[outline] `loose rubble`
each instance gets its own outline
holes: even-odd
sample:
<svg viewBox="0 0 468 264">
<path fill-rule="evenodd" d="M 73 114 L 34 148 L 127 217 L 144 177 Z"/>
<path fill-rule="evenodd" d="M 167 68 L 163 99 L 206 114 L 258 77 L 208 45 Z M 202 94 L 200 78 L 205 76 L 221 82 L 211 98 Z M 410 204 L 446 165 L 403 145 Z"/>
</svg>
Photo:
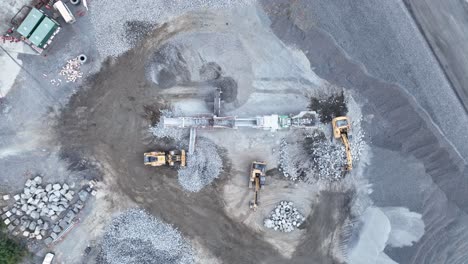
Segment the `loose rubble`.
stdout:
<svg viewBox="0 0 468 264">
<path fill-rule="evenodd" d="M 137 209 L 133 209 L 125 212 L 114 218 L 110 226 L 106 231 L 104 235 L 101 255 L 102 263 L 116 264 L 139 263 L 163 263 L 186 264 L 194 263 L 194 254 L 190 245 L 180 233 L 170 225 L 161 221 L 141 210 Z"/>
<path fill-rule="evenodd" d="M 48 245 L 59 237 L 60 233 L 70 227 L 74 222 L 77 215 L 84 206 L 84 204 L 88 197 L 88 193 L 95 191 L 90 187 L 79 191 L 77 196 L 74 190 L 68 185 L 59 183 L 42 185 L 42 176 L 37 176 L 26 181 L 22 193 L 13 195 L 14 203 L 1 209 L 3 213 L 1 217 L 9 232 L 16 236 L 21 235 L 26 238 L 41 240 L 45 238 L 44 242 Z"/>
<path fill-rule="evenodd" d="M 340 140 L 331 140 L 325 136 L 322 130 L 316 129 L 309 134 L 304 136 L 296 137 L 291 143 L 286 138 L 281 141 L 279 152 L 279 167 L 285 177 L 293 181 L 299 180 L 310 183 L 314 183 L 319 180 L 330 181 L 340 181 L 345 175 L 343 169 L 346 163 L 346 154 L 344 146 Z M 353 159 L 355 165 L 359 159 L 364 146 L 363 137 L 361 130 L 357 130 L 355 134 L 350 139 L 351 152 Z M 305 141 L 297 141 L 297 138 L 305 138 Z M 309 159 L 305 159 L 302 157 L 309 157 Z"/>
<path fill-rule="evenodd" d="M 78 57 L 75 58 L 67 61 L 67 63 L 62 69 L 59 74 L 66 77 L 66 82 L 76 82 L 77 79 L 82 77 L 83 73 L 80 70 L 81 63 L 80 62 Z"/>
<path fill-rule="evenodd" d="M 164 127 L 164 125 L 162 121 L 162 117 L 173 117 L 181 115 L 177 109 L 171 110 L 167 109 L 163 109 L 161 110 L 160 111 L 160 122 L 159 122 L 154 126 L 149 129 L 150 131 L 155 137 L 160 138 L 170 138 L 176 140 L 180 140 L 188 135 L 188 133 L 185 129 L 171 128 Z"/>
<path fill-rule="evenodd" d="M 292 232 L 296 228 L 297 228 L 305 221 L 305 217 L 299 212 L 297 208 L 294 207 L 292 202 L 285 201 L 281 201 L 275 208 L 272 212 L 270 216 L 264 220 L 264 226 L 267 228 L 274 229 L 275 231 L 286 232 Z"/>
<path fill-rule="evenodd" d="M 198 192 L 204 187 L 212 183 L 214 179 L 218 178 L 222 170 L 222 160 L 214 143 L 204 138 L 198 138 L 197 142 L 197 146 L 193 154 L 187 157 L 187 166 L 178 170 L 178 180 L 182 187 L 188 191 L 193 192 Z"/>
</svg>

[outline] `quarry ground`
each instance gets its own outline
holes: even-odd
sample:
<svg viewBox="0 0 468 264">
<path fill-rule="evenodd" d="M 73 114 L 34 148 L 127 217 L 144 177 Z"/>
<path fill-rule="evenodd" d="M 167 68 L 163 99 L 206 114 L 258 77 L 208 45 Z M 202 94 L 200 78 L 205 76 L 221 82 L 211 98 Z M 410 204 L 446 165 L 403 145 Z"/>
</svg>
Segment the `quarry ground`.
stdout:
<svg viewBox="0 0 468 264">
<path fill-rule="evenodd" d="M 19 54 L 23 67 L 6 99 L 11 108 L 1 115 L 0 165 L 3 169 L 0 191 L 18 190 L 29 171 L 45 173 L 45 181 L 83 182 L 92 178 L 100 181 L 98 196 L 88 204 L 79 224 L 55 247 L 34 252 L 37 256 L 27 262 L 36 263 L 46 251 L 53 250 L 59 263 L 93 263 L 98 252 L 102 231 L 113 215 L 127 208 L 138 206 L 180 230 L 195 245 L 197 263 L 343 263 L 342 252 L 357 244 L 360 228 L 346 229 L 349 240 L 341 241 L 341 236 L 358 198 L 358 192 L 366 191 L 365 201 L 377 207 L 404 207 L 420 214 L 425 225 L 425 234 L 413 245 L 398 247 L 384 245 L 376 254 L 384 253 L 399 263 L 464 263 L 468 237 L 466 192 L 468 172 L 465 159 L 467 152 L 463 123 L 448 116 L 457 114 L 463 122 L 467 117 L 455 101 L 451 88 L 431 53 L 423 53 L 428 47 L 399 1 L 376 4 L 371 1 L 344 4 L 340 1 L 277 1 L 265 1 L 255 8 L 227 10 L 223 12 L 196 11 L 172 18 L 160 25 L 133 48 L 119 57 L 106 60 L 103 64 L 93 43 L 91 22 L 85 16 L 72 27 L 67 25 L 61 40 L 66 45 L 55 45 L 47 58 Z M 212 60 L 221 66 L 223 80 L 230 78 L 236 82 L 215 83 L 223 88 L 236 90 L 236 96 L 227 100 L 223 111 L 226 115 L 249 116 L 277 113 L 294 113 L 306 109 L 309 96 L 329 92 L 330 86 L 344 87 L 352 96 L 361 112 L 350 112 L 351 117 L 363 117 L 362 124 L 370 150 L 347 181 L 326 185 L 311 185 L 286 181 L 272 170 L 266 188 L 260 195 L 261 207 L 255 214 L 247 209 L 251 195 L 246 186 L 249 164 L 254 159 L 267 160 L 270 168 L 275 170 L 280 140 L 289 133 L 251 130 L 222 131 L 202 130 L 197 135 L 212 140 L 222 149 L 223 172 L 219 179 L 198 193 L 186 193 L 177 182 L 177 172 L 170 168 L 151 168 L 142 165 L 142 152 L 174 146 L 172 141 L 155 141 L 148 131 L 150 123 L 146 110 L 177 106 L 187 115 L 211 112 L 210 96 L 213 86 L 198 70 Z M 262 222 L 277 202 L 284 199 L 291 200 L 308 217 L 304 227 L 290 234 L 282 234 L 262 228 Z M 92 61 L 82 67 L 87 80 L 54 87 L 48 81 L 75 52 L 88 54 Z M 184 63 L 162 55 L 162 63 L 173 66 L 171 73 L 157 81 L 151 67 L 155 54 L 166 55 L 165 48 L 185 59 Z M 93 246 L 90 255 L 82 254 L 87 246 Z M 429 95 L 437 90 L 445 91 L 435 98 Z"/>
</svg>

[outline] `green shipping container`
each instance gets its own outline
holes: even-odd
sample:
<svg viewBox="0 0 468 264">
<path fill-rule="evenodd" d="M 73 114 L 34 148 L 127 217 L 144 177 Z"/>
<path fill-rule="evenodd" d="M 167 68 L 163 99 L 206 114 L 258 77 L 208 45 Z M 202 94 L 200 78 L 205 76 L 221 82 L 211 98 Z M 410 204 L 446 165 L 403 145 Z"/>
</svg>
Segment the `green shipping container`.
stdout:
<svg viewBox="0 0 468 264">
<path fill-rule="evenodd" d="M 17 30 L 21 35 L 27 38 L 29 37 L 34 30 L 39 24 L 43 19 L 45 15 L 37 9 L 33 8 L 26 17 L 20 25 Z"/>
<path fill-rule="evenodd" d="M 32 43 L 38 47 L 43 48 L 44 46 L 52 35 L 59 26 L 59 25 L 47 17 L 45 17 L 29 38 L 29 39 Z"/>
</svg>

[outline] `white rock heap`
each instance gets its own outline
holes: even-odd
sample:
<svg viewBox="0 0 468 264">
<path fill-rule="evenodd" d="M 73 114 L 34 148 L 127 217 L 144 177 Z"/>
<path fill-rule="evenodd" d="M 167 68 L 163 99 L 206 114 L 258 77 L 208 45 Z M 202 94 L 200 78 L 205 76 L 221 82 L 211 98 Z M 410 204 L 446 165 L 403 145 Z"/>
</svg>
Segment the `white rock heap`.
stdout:
<svg viewBox="0 0 468 264">
<path fill-rule="evenodd" d="M 294 207 L 292 202 L 285 201 L 281 201 L 272 212 L 269 218 L 264 219 L 264 226 L 267 228 L 273 229 L 277 231 L 286 232 L 290 232 L 301 225 L 305 221 L 305 217 L 299 212 L 297 208 Z"/>
</svg>

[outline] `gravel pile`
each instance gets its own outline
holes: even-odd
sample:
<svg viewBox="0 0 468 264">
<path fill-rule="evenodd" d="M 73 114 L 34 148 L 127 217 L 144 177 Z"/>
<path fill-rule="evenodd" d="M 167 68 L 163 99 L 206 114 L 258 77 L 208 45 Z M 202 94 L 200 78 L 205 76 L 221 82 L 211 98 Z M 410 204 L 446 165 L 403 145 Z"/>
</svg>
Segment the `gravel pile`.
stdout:
<svg viewBox="0 0 468 264">
<path fill-rule="evenodd" d="M 264 220 L 264 227 L 268 228 L 283 232 L 290 232 L 301 225 L 305 221 L 305 217 L 299 212 L 297 208 L 294 207 L 292 202 L 285 201 L 281 201 L 275 208 L 267 219 Z"/>
<path fill-rule="evenodd" d="M 198 192 L 204 187 L 210 184 L 214 179 L 218 178 L 222 170 L 222 160 L 214 143 L 204 138 L 197 138 L 196 147 L 193 155 L 187 156 L 187 166 L 178 170 L 178 180 L 182 187 L 188 191 L 193 192 Z"/>
<path fill-rule="evenodd" d="M 189 11 L 210 9 L 214 10 L 246 5 L 253 3 L 255 0 L 202 0 L 180 1 L 150 0 L 122 0 L 117 2 L 109 0 L 94 1 L 90 7 L 90 12 L 91 20 L 95 30 L 96 42 L 99 52 L 104 57 L 111 56 L 116 57 L 130 49 L 143 36 L 148 32 L 148 25 L 162 24 L 172 18 L 183 14 Z M 129 28 L 133 30 L 132 34 L 128 34 Z M 135 27 L 131 25 L 136 23 L 140 23 Z"/>
<path fill-rule="evenodd" d="M 187 264 L 194 263 L 193 251 L 190 245 L 182 236 L 179 232 L 170 225 L 159 220 L 148 214 L 144 211 L 136 209 L 132 209 L 125 212 L 113 219 L 111 224 L 106 231 L 104 235 L 102 247 L 101 258 L 103 263 L 114 264 L 141 264 L 158 263 Z"/>
<path fill-rule="evenodd" d="M 329 140 L 321 130 L 315 130 L 309 135 L 307 135 L 304 141 L 295 141 L 289 142 L 286 138 L 281 141 L 279 152 L 280 156 L 279 161 L 279 167 L 285 177 L 294 181 L 300 180 L 311 183 L 314 183 L 319 180 L 332 181 L 337 181 L 342 179 L 345 175 L 343 169 L 346 163 L 346 155 L 344 146 L 340 140 Z M 359 160 L 362 151 L 364 147 L 363 135 L 361 130 L 357 130 L 350 139 L 351 152 L 353 159 L 353 165 L 356 165 Z M 305 160 L 304 157 L 310 157 Z"/>
<path fill-rule="evenodd" d="M 164 110 L 160 110 L 160 122 L 159 122 L 154 126 L 149 129 L 150 131 L 155 137 L 160 138 L 171 138 L 177 141 L 181 140 L 186 137 L 188 136 L 188 129 L 170 128 L 164 127 L 164 125 L 162 121 L 163 117 L 171 117 L 180 116 L 181 114 L 176 110 L 162 109 Z"/>
</svg>

